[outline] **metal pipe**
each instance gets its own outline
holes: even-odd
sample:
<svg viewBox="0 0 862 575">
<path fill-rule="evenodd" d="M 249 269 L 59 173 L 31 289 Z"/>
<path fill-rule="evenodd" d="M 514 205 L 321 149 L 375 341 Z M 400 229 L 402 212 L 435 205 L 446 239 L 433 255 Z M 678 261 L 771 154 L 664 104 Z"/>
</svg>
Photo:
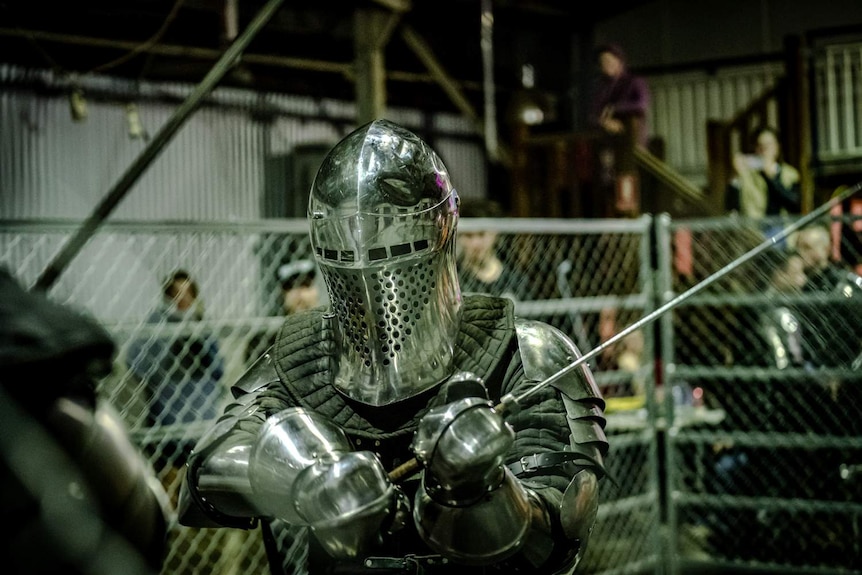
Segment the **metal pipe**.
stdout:
<svg viewBox="0 0 862 575">
<path fill-rule="evenodd" d="M 483 71 L 484 119 L 484 136 L 486 151 L 490 159 L 496 163 L 499 152 L 498 145 L 496 99 L 496 90 L 494 78 L 494 59 L 493 40 L 494 18 L 492 0 L 482 0 L 481 13 L 481 25 L 480 46 L 482 55 Z"/>
<path fill-rule="evenodd" d="M 269 0 L 250 23 L 246 29 L 227 49 L 200 83 L 165 123 L 124 173 L 78 230 L 63 247 L 56 257 L 49 263 L 34 285 L 35 290 L 48 290 L 103 222 L 128 192 L 134 184 L 194 111 L 199 107 L 202 101 L 215 87 L 222 78 L 238 61 L 243 51 L 262 28 L 267 24 L 284 0 Z"/>
</svg>

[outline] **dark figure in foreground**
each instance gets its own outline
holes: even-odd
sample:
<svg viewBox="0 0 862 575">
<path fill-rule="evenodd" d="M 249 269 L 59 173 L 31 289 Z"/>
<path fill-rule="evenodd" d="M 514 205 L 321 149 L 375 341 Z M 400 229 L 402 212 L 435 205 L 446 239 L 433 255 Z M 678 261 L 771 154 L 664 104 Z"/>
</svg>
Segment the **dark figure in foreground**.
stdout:
<svg viewBox="0 0 862 575">
<path fill-rule="evenodd" d="M 98 379 L 110 373 L 115 344 L 97 323 L 44 297 L 26 292 L 6 270 L 0 270 L 0 470 L 2 475 L 3 516 L 15 527 L 2 538 L 3 572 L 28 575 L 125 574 L 158 574 L 166 551 L 167 497 L 146 461 L 129 440 L 120 417 L 96 395 L 95 386 Z"/>
<path fill-rule="evenodd" d="M 525 398 L 521 394 L 574 360 L 580 353 L 566 336 L 551 326 L 514 317 L 512 300 L 485 295 L 461 296 L 454 255 L 459 200 L 440 158 L 416 135 L 388 121 L 374 121 L 352 133 L 334 147 L 321 166 L 311 190 L 309 208 L 311 241 L 329 293 L 331 306 L 288 316 L 271 354 L 263 357 L 235 387 L 236 401 L 193 451 L 180 502 L 180 523 L 192 526 L 220 525 L 249 528 L 261 521 L 274 573 L 451 573 L 478 565 L 484 573 L 560 573 L 569 571 L 581 559 L 594 522 L 606 446 L 602 399 L 586 366 Z M 520 398 L 505 420 L 493 407 L 505 397 Z M 419 469 L 404 476 L 389 473 L 415 456 Z"/>
</svg>

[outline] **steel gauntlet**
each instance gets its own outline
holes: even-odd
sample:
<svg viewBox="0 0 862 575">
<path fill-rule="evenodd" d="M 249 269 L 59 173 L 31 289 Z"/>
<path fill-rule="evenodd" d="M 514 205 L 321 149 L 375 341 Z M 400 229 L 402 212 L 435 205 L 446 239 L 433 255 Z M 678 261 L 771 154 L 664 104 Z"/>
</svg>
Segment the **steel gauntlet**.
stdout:
<svg viewBox="0 0 862 575">
<path fill-rule="evenodd" d="M 268 514 L 293 524 L 306 525 L 331 556 L 339 558 L 354 558 L 362 555 L 380 543 L 385 532 L 396 528 L 406 504 L 403 493 L 392 484 L 378 457 L 369 451 L 351 452 L 347 436 L 333 423 L 313 413 L 297 408 L 290 408 L 268 419 L 250 455 L 249 474 L 257 505 Z"/>
<path fill-rule="evenodd" d="M 465 564 L 491 564 L 516 552 L 530 524 L 531 508 L 530 495 L 503 464 L 503 457 L 513 443 L 515 433 L 486 399 L 467 397 L 432 410 L 420 422 L 412 447 L 418 459 L 424 466 L 422 482 L 416 496 L 413 517 L 419 534 L 431 548 L 445 556 Z"/>
</svg>

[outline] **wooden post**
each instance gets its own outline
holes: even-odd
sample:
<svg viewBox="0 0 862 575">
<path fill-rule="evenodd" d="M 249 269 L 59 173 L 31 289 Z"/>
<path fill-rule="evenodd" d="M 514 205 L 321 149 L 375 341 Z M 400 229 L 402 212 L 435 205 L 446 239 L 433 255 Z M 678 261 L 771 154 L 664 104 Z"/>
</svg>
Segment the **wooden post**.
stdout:
<svg viewBox="0 0 862 575">
<path fill-rule="evenodd" d="M 380 36 L 386 28 L 386 24 L 389 20 L 389 15 L 381 10 L 359 8 L 354 13 L 355 47 L 355 87 L 357 107 L 357 124 L 361 125 L 383 117 L 386 110 L 386 99 L 384 51 L 385 42 L 380 42 Z"/>
<path fill-rule="evenodd" d="M 802 213 L 809 213 L 815 206 L 812 160 L 812 141 L 808 56 L 805 40 L 800 36 L 788 36 L 785 41 L 787 88 L 787 103 L 785 145 L 788 149 L 784 150 L 785 159 L 799 170 Z"/>
<path fill-rule="evenodd" d="M 729 140 L 729 128 L 726 122 L 710 119 L 707 123 L 707 147 L 708 169 L 709 202 L 719 214 L 725 211 L 725 196 L 731 175 L 731 148 Z"/>
<path fill-rule="evenodd" d="M 634 153 L 635 146 L 639 145 L 641 131 L 644 129 L 640 118 L 629 118 L 626 122 L 626 128 L 624 134 L 617 138 L 615 144 L 615 171 L 613 195 L 613 203 L 609 214 L 614 217 L 638 217 L 641 212 L 640 179 Z"/>
<path fill-rule="evenodd" d="M 524 123 L 515 122 L 512 126 L 511 180 L 512 184 L 510 203 L 512 216 L 519 217 L 531 217 L 531 205 L 529 189 L 529 179 L 527 175 L 527 169 L 529 153 L 528 141 L 529 137 L 529 129 Z"/>
</svg>

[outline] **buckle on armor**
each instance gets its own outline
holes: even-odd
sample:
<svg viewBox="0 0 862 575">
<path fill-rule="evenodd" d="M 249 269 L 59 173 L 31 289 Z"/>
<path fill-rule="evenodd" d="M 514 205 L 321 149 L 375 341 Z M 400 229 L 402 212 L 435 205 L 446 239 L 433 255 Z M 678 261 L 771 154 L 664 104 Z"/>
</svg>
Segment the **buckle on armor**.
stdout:
<svg viewBox="0 0 862 575">
<path fill-rule="evenodd" d="M 534 472 L 540 468 L 540 464 L 538 454 L 533 454 L 533 455 L 521 457 L 519 461 L 521 468 L 518 473 L 530 473 Z"/>
</svg>

